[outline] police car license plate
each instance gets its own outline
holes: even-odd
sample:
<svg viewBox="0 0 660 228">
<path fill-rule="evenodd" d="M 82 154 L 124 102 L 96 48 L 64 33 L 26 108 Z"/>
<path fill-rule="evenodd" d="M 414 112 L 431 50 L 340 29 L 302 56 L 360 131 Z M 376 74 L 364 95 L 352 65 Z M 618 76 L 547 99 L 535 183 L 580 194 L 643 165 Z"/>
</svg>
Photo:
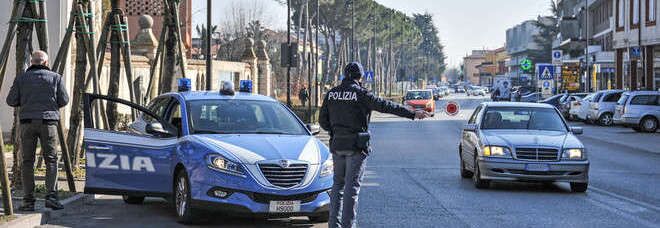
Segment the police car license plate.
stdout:
<svg viewBox="0 0 660 228">
<path fill-rule="evenodd" d="M 271 201 L 269 207 L 269 212 L 274 213 L 290 213 L 299 212 L 301 203 L 300 201 Z"/>
<path fill-rule="evenodd" d="M 544 164 L 534 163 L 532 164 L 526 164 L 526 168 L 524 168 L 528 171 L 549 171 L 549 166 L 548 164 Z"/>
</svg>

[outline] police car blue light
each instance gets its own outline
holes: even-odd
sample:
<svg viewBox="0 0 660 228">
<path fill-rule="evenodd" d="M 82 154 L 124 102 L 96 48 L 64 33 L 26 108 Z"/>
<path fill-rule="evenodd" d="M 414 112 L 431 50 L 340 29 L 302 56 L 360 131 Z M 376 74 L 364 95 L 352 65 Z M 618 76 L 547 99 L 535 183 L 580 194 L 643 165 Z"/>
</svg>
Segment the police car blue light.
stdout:
<svg viewBox="0 0 660 228">
<path fill-rule="evenodd" d="M 328 221 L 329 198 L 328 191 L 331 187 L 333 163 L 328 148 L 313 136 L 313 132 L 284 105 L 268 97 L 246 93 L 240 93 L 223 95 L 218 91 L 169 93 L 156 97 L 146 108 L 124 100 L 93 94 L 84 94 L 85 123 L 84 146 L 86 157 L 86 193 L 122 195 L 127 203 L 141 203 L 145 197 L 166 197 L 174 202 L 179 220 L 186 223 L 195 222 L 196 209 L 209 209 L 231 213 L 261 214 L 270 217 L 307 216 L 314 221 Z M 91 107 L 99 100 L 126 105 L 143 113 L 122 131 L 101 129 L 103 121 L 97 121 Z"/>
</svg>

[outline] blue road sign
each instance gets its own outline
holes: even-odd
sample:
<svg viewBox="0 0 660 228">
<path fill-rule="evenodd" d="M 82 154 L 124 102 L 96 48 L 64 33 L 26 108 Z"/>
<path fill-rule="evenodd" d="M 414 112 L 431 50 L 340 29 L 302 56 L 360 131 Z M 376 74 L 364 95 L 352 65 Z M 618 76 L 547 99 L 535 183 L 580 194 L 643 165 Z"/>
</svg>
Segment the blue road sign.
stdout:
<svg viewBox="0 0 660 228">
<path fill-rule="evenodd" d="M 640 58 L 641 56 L 641 51 L 639 47 L 631 47 L 630 50 L 630 54 L 629 54 L 631 58 Z"/>
<path fill-rule="evenodd" d="M 549 88 L 550 86 L 550 82 L 548 81 L 544 81 L 543 84 L 544 89 L 545 88 Z"/>
<path fill-rule="evenodd" d="M 365 71 L 365 77 L 366 81 L 370 82 L 374 81 L 374 72 L 372 71 Z"/>
<path fill-rule="evenodd" d="M 555 66 L 551 64 L 537 64 L 537 78 L 540 80 L 553 80 L 554 78 Z"/>
<path fill-rule="evenodd" d="M 562 52 L 557 50 L 553 50 L 552 54 L 554 59 L 561 59 L 562 55 Z"/>
</svg>

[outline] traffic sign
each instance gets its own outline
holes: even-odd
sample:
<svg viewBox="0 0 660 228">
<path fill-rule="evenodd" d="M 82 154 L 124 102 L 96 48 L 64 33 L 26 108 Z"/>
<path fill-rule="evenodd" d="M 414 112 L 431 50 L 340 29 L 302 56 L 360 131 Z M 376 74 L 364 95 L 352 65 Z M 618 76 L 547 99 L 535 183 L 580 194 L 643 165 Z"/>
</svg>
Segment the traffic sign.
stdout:
<svg viewBox="0 0 660 228">
<path fill-rule="evenodd" d="M 523 59 L 520 63 L 520 68 L 525 71 L 530 70 L 532 67 L 532 61 L 528 59 Z"/>
<path fill-rule="evenodd" d="M 537 64 L 537 78 L 540 80 L 553 80 L 555 73 L 554 75 L 555 66 L 551 64 Z"/>
<path fill-rule="evenodd" d="M 639 59 L 641 56 L 641 49 L 638 47 L 631 47 L 629 51 L 629 54 L 631 58 L 635 59 Z"/>
<path fill-rule="evenodd" d="M 446 105 L 444 110 L 447 115 L 454 116 L 458 114 L 460 110 L 460 106 L 456 102 L 452 101 L 449 101 Z"/>
<path fill-rule="evenodd" d="M 563 52 L 562 50 L 553 50 L 552 53 L 552 63 L 555 65 L 560 65 L 562 64 L 562 60 Z"/>
<path fill-rule="evenodd" d="M 368 82 L 373 82 L 374 80 L 374 72 L 372 71 L 365 71 L 365 80 Z"/>
</svg>

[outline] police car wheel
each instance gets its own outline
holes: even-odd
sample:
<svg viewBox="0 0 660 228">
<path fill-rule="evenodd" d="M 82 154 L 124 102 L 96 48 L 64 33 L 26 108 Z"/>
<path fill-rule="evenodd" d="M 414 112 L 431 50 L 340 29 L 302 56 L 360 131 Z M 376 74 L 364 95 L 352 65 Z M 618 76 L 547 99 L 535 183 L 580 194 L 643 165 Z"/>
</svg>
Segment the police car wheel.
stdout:
<svg viewBox="0 0 660 228">
<path fill-rule="evenodd" d="M 143 196 L 135 196 L 123 195 L 122 197 L 124 202 L 128 204 L 142 204 L 144 201 L 145 197 Z"/>
<path fill-rule="evenodd" d="M 329 213 L 323 213 L 313 216 L 308 216 L 310 222 L 315 223 L 325 223 L 329 221 Z"/>
<path fill-rule="evenodd" d="M 176 176 L 174 188 L 174 205 L 176 210 L 177 216 L 179 222 L 185 224 L 192 224 L 195 220 L 193 215 L 193 211 L 191 206 L 190 191 L 190 186 L 189 181 L 187 175 L 185 171 L 179 171 Z"/>
</svg>

